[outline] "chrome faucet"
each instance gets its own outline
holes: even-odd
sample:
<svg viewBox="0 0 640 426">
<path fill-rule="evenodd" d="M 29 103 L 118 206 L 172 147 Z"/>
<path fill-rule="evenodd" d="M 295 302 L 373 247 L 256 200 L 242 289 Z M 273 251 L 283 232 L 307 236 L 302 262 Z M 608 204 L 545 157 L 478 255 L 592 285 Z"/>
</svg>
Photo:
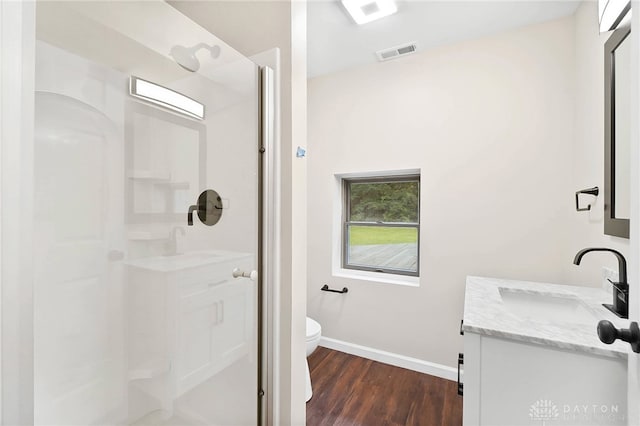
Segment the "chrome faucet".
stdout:
<svg viewBox="0 0 640 426">
<path fill-rule="evenodd" d="M 176 226 L 172 230 L 165 246 L 165 251 L 164 256 L 172 256 L 179 255 L 178 249 L 177 234 L 179 230 L 183 237 L 186 235 L 185 229 L 181 227 Z"/>
<path fill-rule="evenodd" d="M 574 259 L 574 264 L 579 265 L 583 256 L 587 253 L 595 251 L 605 252 L 609 252 L 615 255 L 618 261 L 618 272 L 619 282 L 608 281 L 614 286 L 613 297 L 613 302 L 611 305 L 607 304 L 602 305 L 623 319 L 624 318 L 628 318 L 628 308 L 629 286 L 627 279 L 627 271 L 626 260 L 622 254 L 616 250 L 607 248 L 586 248 L 578 252 Z"/>
</svg>

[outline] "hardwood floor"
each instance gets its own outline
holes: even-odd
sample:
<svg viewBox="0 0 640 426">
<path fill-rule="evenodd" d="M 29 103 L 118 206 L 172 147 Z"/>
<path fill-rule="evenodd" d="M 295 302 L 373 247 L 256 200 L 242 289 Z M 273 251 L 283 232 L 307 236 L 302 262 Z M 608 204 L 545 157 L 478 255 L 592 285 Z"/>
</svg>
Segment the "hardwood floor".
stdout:
<svg viewBox="0 0 640 426">
<path fill-rule="evenodd" d="M 321 347 L 319 347 L 308 359 L 313 389 L 313 397 L 307 404 L 307 426 L 350 425 L 375 426 L 398 425 L 441 426 L 460 426 L 462 422 L 462 397 L 458 396 L 456 383 L 454 382 Z"/>
</svg>

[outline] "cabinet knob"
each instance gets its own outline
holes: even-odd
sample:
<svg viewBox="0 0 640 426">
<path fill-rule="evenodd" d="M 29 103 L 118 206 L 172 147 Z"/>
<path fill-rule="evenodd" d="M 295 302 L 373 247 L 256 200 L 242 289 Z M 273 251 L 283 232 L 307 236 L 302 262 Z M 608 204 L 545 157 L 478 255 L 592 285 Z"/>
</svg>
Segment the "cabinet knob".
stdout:
<svg viewBox="0 0 640 426">
<path fill-rule="evenodd" d="M 252 281 L 256 281 L 258 274 L 256 270 L 253 270 L 249 272 L 242 271 L 238 268 L 235 268 L 232 273 L 232 274 L 234 278 L 238 278 L 242 277 L 244 278 L 248 278 Z"/>
<path fill-rule="evenodd" d="M 597 330 L 598 336 L 601 341 L 606 344 L 611 344 L 618 339 L 627 342 L 631 345 L 633 351 L 640 354 L 640 328 L 637 322 L 631 322 L 629 329 L 617 329 L 614 324 L 607 320 L 603 320 L 598 323 Z"/>
</svg>

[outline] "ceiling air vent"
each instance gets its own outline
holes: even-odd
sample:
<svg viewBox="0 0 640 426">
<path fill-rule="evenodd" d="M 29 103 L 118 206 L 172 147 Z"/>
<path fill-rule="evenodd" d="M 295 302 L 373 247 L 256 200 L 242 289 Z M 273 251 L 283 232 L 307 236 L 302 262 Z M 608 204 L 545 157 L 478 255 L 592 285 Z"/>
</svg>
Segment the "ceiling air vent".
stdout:
<svg viewBox="0 0 640 426">
<path fill-rule="evenodd" d="M 376 54 L 380 62 L 381 61 L 385 61 L 414 53 L 415 53 L 417 49 L 417 45 L 416 41 L 411 43 L 405 44 L 377 51 Z"/>
<path fill-rule="evenodd" d="M 371 2 L 360 7 L 360 8 L 365 16 L 368 16 L 374 13 L 377 13 L 381 10 L 376 2 Z"/>
</svg>

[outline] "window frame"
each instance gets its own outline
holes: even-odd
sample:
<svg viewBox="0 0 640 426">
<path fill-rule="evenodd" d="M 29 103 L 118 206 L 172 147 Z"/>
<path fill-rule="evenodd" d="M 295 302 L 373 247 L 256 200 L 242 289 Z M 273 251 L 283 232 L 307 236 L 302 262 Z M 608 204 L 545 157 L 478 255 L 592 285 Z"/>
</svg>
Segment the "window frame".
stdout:
<svg viewBox="0 0 640 426">
<path fill-rule="evenodd" d="M 343 177 L 341 185 L 342 187 L 342 220 L 341 245 L 342 249 L 341 260 L 341 268 L 348 270 L 355 270 L 405 276 L 420 277 L 420 219 L 421 181 L 419 173 L 411 173 L 413 174 L 364 177 Z M 349 264 L 348 260 L 349 246 L 349 230 L 350 226 L 392 227 L 415 228 L 417 233 L 417 260 L 416 271 L 379 267 L 375 267 Z M 417 222 L 387 222 L 379 221 L 375 222 L 359 221 L 349 221 L 351 213 L 350 192 L 351 183 L 400 183 L 402 182 L 417 182 L 418 186 L 418 201 Z"/>
</svg>

